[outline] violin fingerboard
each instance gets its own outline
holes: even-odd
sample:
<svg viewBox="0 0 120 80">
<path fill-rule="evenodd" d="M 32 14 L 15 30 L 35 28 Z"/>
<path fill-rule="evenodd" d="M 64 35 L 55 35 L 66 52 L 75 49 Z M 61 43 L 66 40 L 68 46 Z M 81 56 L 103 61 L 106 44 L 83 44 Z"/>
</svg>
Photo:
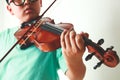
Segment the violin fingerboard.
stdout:
<svg viewBox="0 0 120 80">
<path fill-rule="evenodd" d="M 55 26 L 54 24 L 47 22 L 45 24 L 41 25 L 41 28 L 48 31 L 52 32 L 59 35 L 63 32 L 64 29 L 58 26 Z"/>
</svg>

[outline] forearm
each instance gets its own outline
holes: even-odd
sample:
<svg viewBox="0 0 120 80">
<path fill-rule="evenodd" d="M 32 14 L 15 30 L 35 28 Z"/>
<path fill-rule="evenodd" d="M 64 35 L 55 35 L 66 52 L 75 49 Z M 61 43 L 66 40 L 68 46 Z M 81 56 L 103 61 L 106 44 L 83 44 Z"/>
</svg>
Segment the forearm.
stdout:
<svg viewBox="0 0 120 80">
<path fill-rule="evenodd" d="M 66 73 L 66 75 L 69 79 L 70 80 L 83 80 L 84 77 L 86 72 L 86 67 L 83 62 L 82 60 L 81 63 L 76 65 L 70 64 L 66 64 L 68 65 L 68 69 Z"/>
</svg>

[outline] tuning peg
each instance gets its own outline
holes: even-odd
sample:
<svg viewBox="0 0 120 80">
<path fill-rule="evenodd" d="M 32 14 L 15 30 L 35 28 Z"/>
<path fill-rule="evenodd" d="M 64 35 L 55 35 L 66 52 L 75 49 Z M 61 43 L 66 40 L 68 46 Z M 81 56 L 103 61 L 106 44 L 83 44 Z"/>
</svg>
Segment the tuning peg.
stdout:
<svg viewBox="0 0 120 80">
<path fill-rule="evenodd" d="M 85 59 L 86 61 L 90 60 L 93 56 L 94 55 L 96 54 L 94 53 L 90 53 L 92 54 L 88 54 L 88 55 Z"/>
<path fill-rule="evenodd" d="M 93 68 L 96 69 L 102 65 L 103 61 L 98 62 L 97 65 Z"/>
<path fill-rule="evenodd" d="M 98 40 L 97 44 L 100 45 L 102 45 L 104 43 L 104 39 L 99 39 L 101 40 Z"/>
<path fill-rule="evenodd" d="M 106 51 L 111 50 L 115 47 L 113 46 L 112 46 L 108 48 L 107 47 Z"/>
</svg>

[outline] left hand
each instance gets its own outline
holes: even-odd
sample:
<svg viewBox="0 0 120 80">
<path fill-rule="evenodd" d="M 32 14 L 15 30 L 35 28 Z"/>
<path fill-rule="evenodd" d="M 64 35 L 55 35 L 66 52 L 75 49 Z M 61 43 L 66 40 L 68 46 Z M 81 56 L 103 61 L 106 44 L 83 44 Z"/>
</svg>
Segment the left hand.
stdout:
<svg viewBox="0 0 120 80">
<path fill-rule="evenodd" d="M 86 68 L 83 62 L 82 57 L 85 51 L 85 43 L 82 37 L 83 36 L 88 36 L 88 35 L 87 33 L 83 33 L 77 34 L 76 33 L 74 30 L 70 31 L 64 30 L 66 31 L 62 32 L 61 37 L 61 42 L 62 52 L 66 61 L 66 62 L 68 69 L 66 73 L 66 74 L 69 78 L 69 80 L 83 80 L 84 76 L 85 76 Z"/>
<path fill-rule="evenodd" d="M 83 62 L 82 57 L 85 51 L 85 43 L 83 39 L 83 36 L 87 37 L 90 36 L 86 33 L 83 33 L 83 32 L 79 34 L 75 34 L 77 33 L 73 30 L 73 26 L 74 25 L 71 24 L 67 25 L 67 29 L 65 28 L 63 29 L 65 29 L 62 33 L 60 37 L 61 38 L 61 42 L 62 52 L 66 61 L 66 62 L 68 69 L 66 73 L 66 74 L 69 78 L 71 80 L 83 80 L 85 74 L 86 68 Z"/>
<path fill-rule="evenodd" d="M 68 63 L 72 64 L 76 65 L 74 64 L 79 64 L 81 62 L 83 54 L 85 50 L 85 46 L 84 41 L 82 37 L 82 35 L 86 35 L 86 33 L 75 34 L 77 33 L 73 30 L 67 30 L 69 31 L 66 30 L 62 32 L 64 33 L 61 34 L 61 42 L 62 52 L 67 62 Z"/>
</svg>

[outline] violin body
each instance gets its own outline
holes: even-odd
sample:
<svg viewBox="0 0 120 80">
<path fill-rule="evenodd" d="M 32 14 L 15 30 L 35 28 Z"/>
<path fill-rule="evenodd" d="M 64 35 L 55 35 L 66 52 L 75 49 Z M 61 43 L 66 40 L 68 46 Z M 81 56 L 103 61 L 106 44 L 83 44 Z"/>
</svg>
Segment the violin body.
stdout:
<svg viewBox="0 0 120 80">
<path fill-rule="evenodd" d="M 34 25 L 30 26 L 26 25 L 28 26 L 24 26 L 24 28 L 21 28 L 14 34 L 17 39 L 19 40 L 23 35 L 24 33 L 25 35 L 25 32 L 30 28 L 28 27 L 32 27 L 32 28 L 23 38 L 19 43 L 21 45 L 21 49 L 24 49 L 32 45 L 29 44 L 32 44 L 33 46 L 33 44 L 39 48 L 41 50 L 45 52 L 49 52 L 50 51 L 56 50 L 56 49 L 61 47 L 60 42 L 60 36 L 57 34 L 53 34 L 55 33 L 45 30 L 41 29 L 40 25 L 37 29 Z M 47 22 L 45 21 L 49 22 L 54 23 L 53 20 L 52 20 L 49 18 L 44 18 L 44 22 L 43 23 Z M 25 38 L 26 38 L 29 37 L 26 41 Z M 35 32 L 32 31 L 36 30 L 35 31 Z"/>
</svg>

